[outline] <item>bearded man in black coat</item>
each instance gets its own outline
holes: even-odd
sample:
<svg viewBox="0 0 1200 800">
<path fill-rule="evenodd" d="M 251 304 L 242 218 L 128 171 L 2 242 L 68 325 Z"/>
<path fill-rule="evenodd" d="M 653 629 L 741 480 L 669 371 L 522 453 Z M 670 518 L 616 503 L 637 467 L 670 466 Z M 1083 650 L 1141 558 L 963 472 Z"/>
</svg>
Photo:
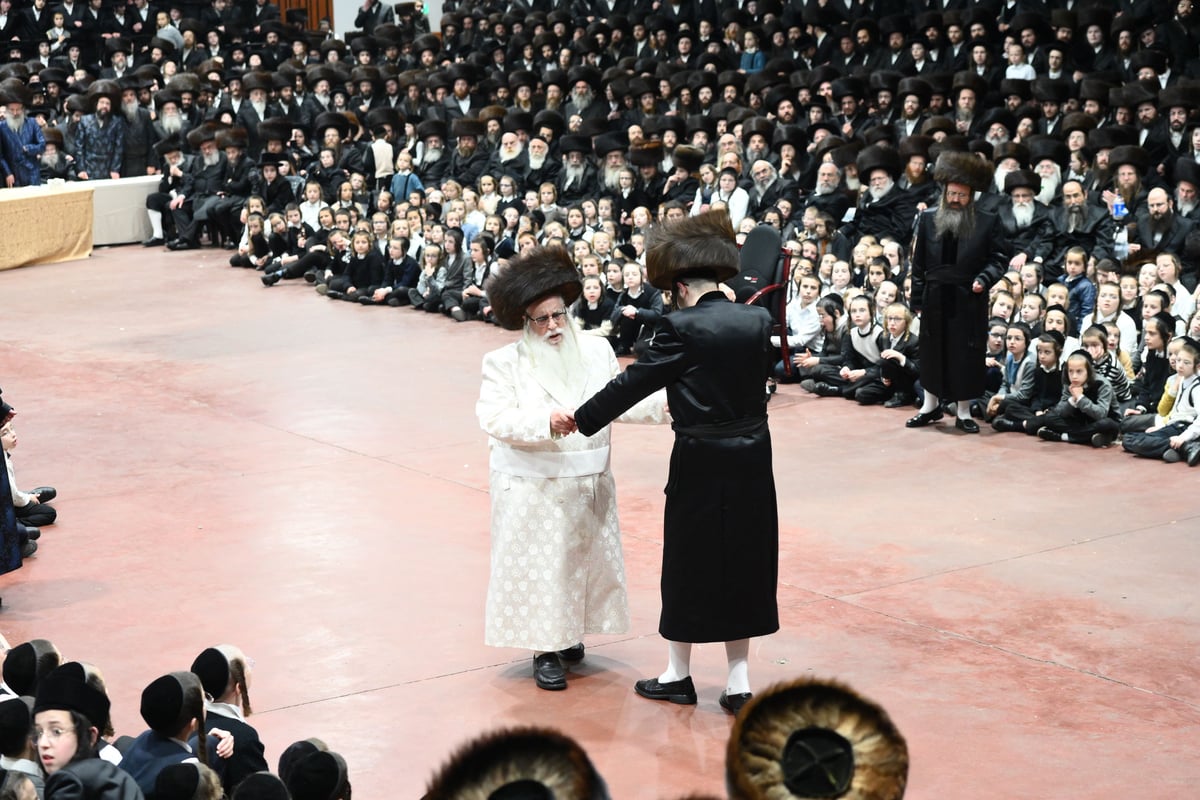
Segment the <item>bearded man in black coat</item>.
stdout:
<svg viewBox="0 0 1200 800">
<path fill-rule="evenodd" d="M 858 174 L 867 186 L 867 191 L 862 193 L 854 220 L 841 231 L 853 242 L 869 234 L 879 239 L 890 237 L 902 242 L 909 241 L 916 211 L 916 199 L 912 195 L 899 187 L 896 182 L 902 170 L 902 165 L 897 151 L 892 148 L 873 145 L 862 149 L 856 160 Z"/>
<path fill-rule="evenodd" d="M 920 411 L 906 422 L 907 427 L 923 427 L 943 418 L 940 403 L 943 399 L 957 402 L 956 428 L 968 433 L 979 433 L 979 427 L 969 414 L 969 401 L 984 394 L 988 298 L 988 289 L 1003 273 L 1006 261 L 1002 247 L 1002 233 L 998 217 L 975 206 L 973 192 L 986 190 L 992 178 L 992 166 L 973 153 L 947 152 L 940 155 L 933 176 L 944 188 L 937 208 L 923 211 L 918 221 L 911 262 L 913 310 L 921 313 L 920 360 L 920 380 L 925 396 Z"/>
</svg>

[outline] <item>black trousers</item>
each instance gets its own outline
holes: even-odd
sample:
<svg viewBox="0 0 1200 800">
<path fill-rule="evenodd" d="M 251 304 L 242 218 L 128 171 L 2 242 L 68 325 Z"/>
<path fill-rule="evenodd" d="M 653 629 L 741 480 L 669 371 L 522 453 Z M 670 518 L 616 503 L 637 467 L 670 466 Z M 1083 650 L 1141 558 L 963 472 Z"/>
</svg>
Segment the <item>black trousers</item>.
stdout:
<svg viewBox="0 0 1200 800">
<path fill-rule="evenodd" d="M 44 503 L 31 503 L 23 507 L 14 507 L 15 514 L 18 521 L 27 526 L 40 527 L 53 524 L 56 520 L 57 513 L 54 507 Z"/>
</svg>

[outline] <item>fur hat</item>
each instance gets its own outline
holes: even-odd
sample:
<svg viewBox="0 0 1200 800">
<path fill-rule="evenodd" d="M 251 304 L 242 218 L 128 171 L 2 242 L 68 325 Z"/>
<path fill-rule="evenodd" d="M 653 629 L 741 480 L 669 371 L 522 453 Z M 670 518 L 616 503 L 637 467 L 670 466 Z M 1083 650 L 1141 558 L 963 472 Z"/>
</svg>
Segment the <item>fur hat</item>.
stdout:
<svg viewBox="0 0 1200 800">
<path fill-rule="evenodd" d="M 603 780 L 582 748 L 571 738 L 550 729 L 530 727 L 502 730 L 483 735 L 458 749 L 430 780 L 424 800 L 454 800 L 465 797 L 553 797 L 565 800 L 588 800 L 607 797 L 608 793 Z"/>
<path fill-rule="evenodd" d="M 563 136 L 560 142 L 560 149 L 564 155 L 571 152 L 581 152 L 585 154 L 591 154 L 592 150 L 592 146 L 587 137 L 574 134 L 568 134 Z"/>
<path fill-rule="evenodd" d="M 957 183 L 965 185 L 976 191 L 986 191 L 992 180 L 993 170 L 992 165 L 972 153 L 953 151 L 944 151 L 939 155 L 934 168 L 933 178 L 940 184 Z"/>
<path fill-rule="evenodd" d="M 689 145 L 678 145 L 673 152 L 673 162 L 675 167 L 685 169 L 689 174 L 697 171 L 704 161 L 705 152 L 700 148 Z"/>
<path fill-rule="evenodd" d="M 1029 149 L 1023 144 L 1011 141 L 998 144 L 994 147 L 992 161 L 996 164 L 1008 158 L 1013 158 L 1023 167 L 1029 166 Z"/>
<path fill-rule="evenodd" d="M 1095 128 L 1087 133 L 1087 146 L 1093 153 L 1103 150 L 1116 148 L 1123 145 L 1131 145 L 1138 140 L 1136 130 L 1129 126 L 1107 126 L 1100 128 Z"/>
<path fill-rule="evenodd" d="M 618 151 L 625 152 L 628 148 L 628 139 L 625 135 L 615 132 L 609 132 L 601 135 L 597 137 L 594 143 L 595 154 L 603 159 L 608 153 Z"/>
<path fill-rule="evenodd" d="M 486 123 L 478 119 L 467 118 L 466 117 L 453 120 L 451 126 L 451 137 L 456 138 L 466 136 L 472 136 L 478 138 L 483 137 L 486 133 Z"/>
<path fill-rule="evenodd" d="M 486 290 L 496 321 L 507 330 L 523 329 L 526 309 L 532 304 L 551 295 L 560 294 L 568 307 L 580 296 L 581 288 L 579 276 L 568 251 L 562 247 L 537 247 L 529 252 L 512 260 L 509 265 L 489 281 Z"/>
<path fill-rule="evenodd" d="M 243 150 L 248 149 L 248 132 L 243 128 L 233 128 L 217 132 L 215 139 L 217 147 L 223 150 L 229 147 L 236 147 Z"/>
<path fill-rule="evenodd" d="M 432 119 L 423 121 L 416 126 L 416 134 L 419 139 L 424 140 L 435 136 L 445 142 L 447 138 L 447 128 L 446 124 L 443 120 Z"/>
<path fill-rule="evenodd" d="M 902 103 L 907 96 L 912 95 L 917 97 L 920 108 L 927 107 L 932 93 L 932 89 L 928 82 L 918 77 L 907 77 L 899 82 L 895 94 L 896 99 Z"/>
<path fill-rule="evenodd" d="M 341 112 L 326 111 L 321 113 L 315 118 L 312 129 L 318 143 L 322 141 L 325 129 L 332 128 L 337 130 L 339 139 L 349 138 L 352 126 L 347 116 Z"/>
<path fill-rule="evenodd" d="M 1126 164 L 1131 165 L 1140 174 L 1146 174 L 1151 164 L 1151 158 L 1143 147 L 1135 145 L 1123 145 L 1112 149 L 1109 155 L 1108 162 L 1109 169 L 1115 174 L 1116 167 Z"/>
<path fill-rule="evenodd" d="M 803 679 L 775 686 L 748 702 L 739 713 L 731 733 L 726 754 L 726 782 L 729 796 L 735 800 L 757 800 L 761 798 L 853 798 L 857 800 L 900 800 L 905 792 L 909 762 L 906 742 L 884 709 L 845 686 L 829 681 Z"/>
<path fill-rule="evenodd" d="M 244 74 L 242 78 L 242 87 L 248 96 L 249 92 L 256 89 L 261 89 L 269 94 L 273 88 L 273 78 L 271 73 L 263 71 L 252 71 Z"/>
<path fill-rule="evenodd" d="M 1032 137 L 1028 141 L 1030 153 L 1030 167 L 1036 167 L 1039 162 L 1048 159 L 1056 163 L 1065 174 L 1069 167 L 1070 161 L 1070 152 L 1066 144 L 1050 136 Z"/>
<path fill-rule="evenodd" d="M 629 159 L 632 166 L 637 167 L 649 167 L 656 166 L 661 163 L 663 155 L 662 150 L 661 143 L 657 142 L 644 142 L 638 146 L 630 148 Z"/>
<path fill-rule="evenodd" d="M 264 142 L 273 141 L 288 142 L 292 136 L 292 121 L 285 117 L 275 117 L 259 122 L 257 131 L 259 138 Z"/>
<path fill-rule="evenodd" d="M 896 180 L 903 169 L 903 164 L 898 153 L 895 149 L 878 145 L 873 145 L 863 149 L 857 154 L 856 163 L 860 180 L 867 182 L 872 172 L 881 169 L 887 172 L 892 180 Z"/>
<path fill-rule="evenodd" d="M 725 210 L 717 210 L 661 225 L 653 230 L 646 244 L 647 280 L 654 286 L 663 290 L 671 290 L 674 281 L 699 273 L 711 273 L 717 282 L 729 281 L 740 272 L 738 251 L 730 218 Z"/>
<path fill-rule="evenodd" d="M 1187 156 L 1182 156 L 1177 159 L 1173 175 L 1176 183 L 1183 182 L 1187 182 L 1196 188 L 1200 188 L 1200 163 L 1197 163 L 1194 158 Z"/>
<path fill-rule="evenodd" d="M 1014 189 L 1023 187 L 1031 189 L 1036 194 L 1041 188 L 1041 180 L 1039 176 L 1031 170 L 1025 169 L 1021 169 L 1010 172 L 1005 176 L 1004 187 L 1005 193 L 1010 195 Z"/>
</svg>

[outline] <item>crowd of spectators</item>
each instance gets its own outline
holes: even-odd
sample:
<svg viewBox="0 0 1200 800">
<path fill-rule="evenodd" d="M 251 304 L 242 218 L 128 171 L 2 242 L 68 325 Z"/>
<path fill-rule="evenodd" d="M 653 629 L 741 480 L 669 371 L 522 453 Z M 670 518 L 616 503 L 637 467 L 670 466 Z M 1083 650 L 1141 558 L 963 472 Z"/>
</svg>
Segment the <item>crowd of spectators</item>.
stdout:
<svg viewBox="0 0 1200 800">
<path fill-rule="evenodd" d="M 1153 433 L 1190 420 L 1190 403 L 1160 405 L 1173 363 L 1171 339 L 1200 336 L 1195 295 L 1200 268 L 1200 76 L 1200 26 L 1190 2 L 836 0 L 825 3 L 589 0 L 449 6 L 434 32 L 416 4 L 364 2 L 351 33 L 335 39 L 324 19 L 311 31 L 303 11 L 282 15 L 268 2 L 85 4 L 23 7 L 0 0 L 0 33 L 11 41 L 0 89 L 7 117 L 0 129 L 0 169 L 10 185 L 157 173 L 161 184 L 147 201 L 152 246 L 229 248 L 231 265 L 261 269 L 264 286 L 302 277 L 328 298 L 443 313 L 460 322 L 491 319 L 485 282 L 510 254 L 535 244 L 562 243 L 573 252 L 587 287 L 574 316 L 582 329 L 609 338 L 618 354 L 636 353 L 670 303 L 641 279 L 644 233 L 665 218 L 725 207 L 741 237 L 760 224 L 774 226 L 792 257 L 787 337 L 794 354 L 776 372 L 817 393 L 906 407 L 921 395 L 916 364 L 919 327 L 905 261 L 917 215 L 943 201 L 932 170 L 941 152 L 968 152 L 994 168 L 994 179 L 973 205 L 1000 220 L 992 331 L 989 353 L 990 387 L 974 406 L 982 419 L 1004 419 L 1008 405 L 1028 403 L 1024 385 L 1041 336 L 1058 332 L 1063 364 L 1096 329 L 1110 331 L 1089 367 L 1115 390 L 1095 429 L 1056 431 L 1020 420 L 1029 433 L 1106 444 L 1123 432 Z M 1154 339 L 1152 318 L 1164 323 L 1166 341 Z M 1019 354 L 1003 346 L 1023 337 Z"/>
</svg>

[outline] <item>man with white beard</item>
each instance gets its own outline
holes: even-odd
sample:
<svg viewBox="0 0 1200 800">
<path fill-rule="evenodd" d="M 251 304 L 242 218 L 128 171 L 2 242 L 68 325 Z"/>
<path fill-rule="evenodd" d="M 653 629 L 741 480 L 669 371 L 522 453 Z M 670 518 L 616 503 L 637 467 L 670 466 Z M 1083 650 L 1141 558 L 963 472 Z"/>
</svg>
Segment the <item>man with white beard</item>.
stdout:
<svg viewBox="0 0 1200 800">
<path fill-rule="evenodd" d="M 1196 221 L 1200 221 L 1200 165 L 1192 156 L 1181 156 L 1175 162 L 1173 175 L 1176 182 L 1176 187 L 1174 195 L 1176 212 L 1181 216 Z"/>
<path fill-rule="evenodd" d="M 263 142 L 258 133 L 259 124 L 274 114 L 268 104 L 269 93 L 273 85 L 271 75 L 264 72 L 251 72 L 244 75 L 242 81 L 242 89 L 246 94 L 247 101 L 242 103 L 237 113 L 234 125 L 245 129 L 249 134 L 248 157 L 252 160 L 257 160 L 263 148 Z"/>
<path fill-rule="evenodd" d="M 450 170 L 451 154 L 445 147 L 445 142 L 448 133 L 446 123 L 440 120 L 433 119 L 421 122 L 416 128 L 416 134 L 419 140 L 418 154 L 414 167 L 414 171 L 426 186 L 439 186 Z"/>
<path fill-rule="evenodd" d="M 562 165 L 556 184 L 559 201 L 564 204 L 569 205 L 599 193 L 598 174 L 597 168 L 588 160 L 587 155 L 591 153 L 592 147 L 588 137 L 573 134 L 562 136 L 561 145 L 563 154 Z"/>
<path fill-rule="evenodd" d="M 621 133 L 609 132 L 597 137 L 595 141 L 595 152 L 602 162 L 599 177 L 602 189 L 606 189 L 610 193 L 616 193 L 621 191 L 620 178 L 621 171 L 627 167 L 625 152 L 628 146 L 628 139 Z"/>
<path fill-rule="evenodd" d="M 583 120 L 605 118 L 609 113 L 608 104 L 601 93 L 602 75 L 596 68 L 588 65 L 581 65 L 572 68 L 568 73 L 569 95 L 563 109 L 563 119 L 570 119 L 572 115 L 578 115 Z"/>
<path fill-rule="evenodd" d="M 860 195 L 859 204 L 852 221 L 842 231 L 852 242 L 871 234 L 878 239 L 889 237 L 902 242 L 910 240 L 916 208 L 916 199 L 912 194 L 902 189 L 896 184 L 903 167 L 899 154 L 894 148 L 872 145 L 860 151 L 855 162 L 858 175 L 865 179 L 868 190 Z"/>
<path fill-rule="evenodd" d="M 46 142 L 45 150 L 39 159 L 40 172 L 43 182 L 52 179 L 68 179 L 72 177 L 73 167 L 73 160 L 66 153 L 64 149 L 64 138 L 61 130 L 48 126 L 43 132 Z"/>
<path fill-rule="evenodd" d="M 803 210 L 814 207 L 817 211 L 827 213 L 840 223 L 852 202 L 850 195 L 841 189 L 842 175 L 841 170 L 831 162 L 824 162 L 818 167 L 816 181 L 813 192 L 808 195 Z"/>
<path fill-rule="evenodd" d="M 14 84 L 0 91 L 0 102 L 5 108 L 5 117 L 0 126 L 0 177 L 8 187 L 37 185 L 41 183 L 39 160 L 47 146 L 40 126 L 26 115 L 26 108 L 32 100 L 32 94 L 25 86 Z"/>
<path fill-rule="evenodd" d="M 157 111 L 157 119 L 154 123 L 154 133 L 156 141 L 161 141 L 171 136 L 177 135 L 182 137 L 185 133 L 185 120 L 180 111 L 178 96 L 172 91 L 164 89 L 155 94 L 154 101 Z"/>
<path fill-rule="evenodd" d="M 1017 170 L 1006 175 L 1005 190 L 1010 196 L 1011 203 L 1001 203 L 998 208 L 1001 231 L 1001 245 L 1009 256 L 1008 265 L 1010 269 L 1018 271 L 1029 261 L 1041 264 L 1050 256 L 1053 241 L 1052 228 L 1048 211 L 1045 206 L 1035 200 L 1035 194 L 1041 189 L 1041 182 L 1037 174 L 1029 170 Z"/>
<path fill-rule="evenodd" d="M 168 206 L 173 218 L 178 236 L 166 245 L 173 250 L 189 250 L 199 248 L 199 225 L 208 220 L 208 215 L 212 208 L 221 198 L 217 196 L 224 183 L 227 165 L 225 155 L 219 150 L 215 141 L 217 132 L 214 124 L 206 123 L 187 134 L 186 141 L 193 151 L 198 151 L 200 156 L 193 160 L 183 172 L 180 189 L 172 198 Z"/>
<path fill-rule="evenodd" d="M 1043 205 L 1048 206 L 1054 205 L 1058 199 L 1062 180 L 1062 169 L 1056 161 L 1050 158 L 1043 158 L 1034 162 L 1034 169 L 1041 181 L 1041 188 L 1036 195 L 1036 200 Z"/>
<path fill-rule="evenodd" d="M 156 154 L 162 159 L 162 175 L 158 187 L 158 191 L 147 196 L 146 203 L 147 214 L 152 231 L 151 237 L 143 241 L 143 246 L 149 247 L 165 245 L 167 240 L 164 230 L 164 212 L 169 211 L 170 204 L 182 191 L 185 172 L 189 170 L 191 157 L 183 155 L 183 138 L 176 133 L 160 141 L 155 147 Z"/>
<path fill-rule="evenodd" d="M 517 133 L 513 131 L 504 131 L 501 135 L 498 144 L 492 152 L 489 158 L 486 171 L 493 175 L 502 173 L 513 174 L 521 174 L 527 171 L 528 159 L 525 153 L 525 147 Z"/>
<path fill-rule="evenodd" d="M 602 337 L 577 336 L 568 309 L 582 291 L 571 257 L 563 247 L 535 248 L 517 258 L 486 286 L 496 323 L 507 329 L 523 331 L 521 339 L 484 355 L 477 417 L 489 437 L 491 500 L 491 566 L 485 612 L 485 644 L 533 650 L 533 676 L 539 689 L 562 690 L 568 688 L 564 663 L 577 663 L 584 658 L 584 635 L 626 633 L 629 620 L 608 426 L 589 438 L 576 433 L 571 410 L 607 384 L 620 371 L 612 349 Z M 665 422 L 665 396 L 655 393 L 621 417 L 624 421 Z"/>
<path fill-rule="evenodd" d="M 140 82 L 137 78 L 130 76 L 119 81 L 122 90 L 121 99 L 121 112 L 126 124 L 122 165 L 122 173 L 127 176 L 135 176 L 155 174 L 157 158 L 152 154 L 152 147 L 156 142 L 153 119 L 149 111 L 140 106 L 137 95 Z"/>
<path fill-rule="evenodd" d="M 520 177 L 525 187 L 535 187 L 547 182 L 556 184 L 562 167 L 560 162 L 549 156 L 549 143 L 538 135 L 529 139 L 527 147 L 527 156 L 524 173 Z"/>
<path fill-rule="evenodd" d="M 943 418 L 941 400 L 956 402 L 956 428 L 967 433 L 978 433 L 979 425 L 970 417 L 969 402 L 982 396 L 985 389 L 985 340 L 980 333 L 987 330 L 988 290 L 1003 273 L 1007 259 L 1000 247 L 1001 230 L 998 217 L 976 206 L 973 193 L 985 190 L 991 182 L 991 166 L 976 154 L 963 152 L 945 152 L 940 155 L 934 169 L 934 178 L 944 189 L 937 207 L 922 212 L 918 219 L 911 262 L 913 310 L 922 314 L 919 359 L 921 384 L 924 394 L 920 411 L 906 422 L 907 428 L 925 427 Z"/>
</svg>

